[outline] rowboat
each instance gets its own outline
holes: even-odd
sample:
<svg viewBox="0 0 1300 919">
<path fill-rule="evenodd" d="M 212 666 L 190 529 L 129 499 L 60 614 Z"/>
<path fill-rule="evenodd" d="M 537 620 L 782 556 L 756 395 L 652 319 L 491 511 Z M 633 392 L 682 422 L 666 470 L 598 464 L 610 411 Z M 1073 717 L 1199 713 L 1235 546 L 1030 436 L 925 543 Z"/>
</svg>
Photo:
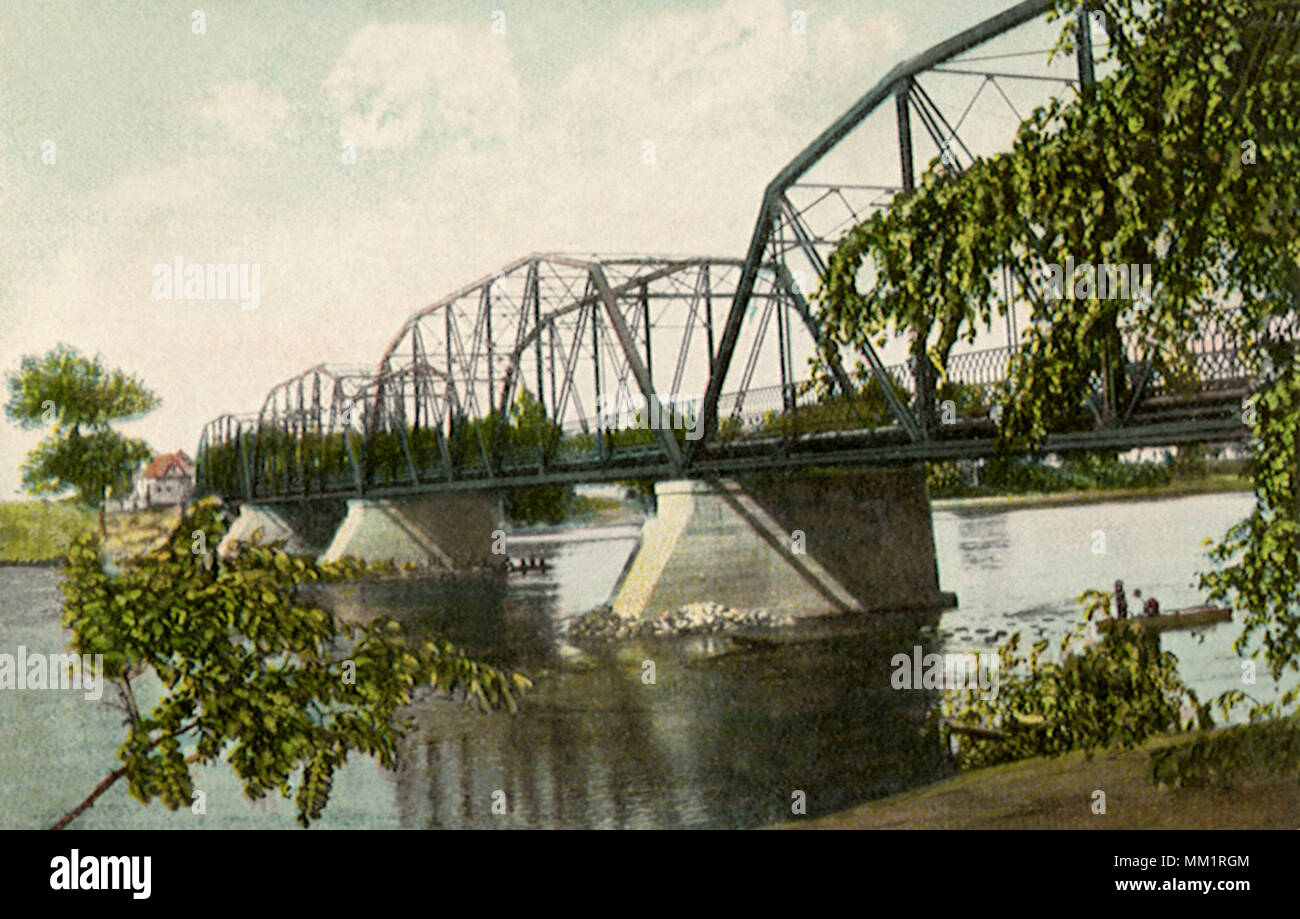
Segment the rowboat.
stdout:
<svg viewBox="0 0 1300 919">
<path fill-rule="evenodd" d="M 1167 630 L 1198 627 L 1231 620 L 1231 609 L 1227 607 L 1197 606 L 1151 616 L 1136 615 L 1125 619 L 1105 618 L 1098 620 L 1098 628 L 1104 631 L 1111 629 L 1118 623 L 1129 625 L 1144 631 L 1162 632 Z"/>
</svg>

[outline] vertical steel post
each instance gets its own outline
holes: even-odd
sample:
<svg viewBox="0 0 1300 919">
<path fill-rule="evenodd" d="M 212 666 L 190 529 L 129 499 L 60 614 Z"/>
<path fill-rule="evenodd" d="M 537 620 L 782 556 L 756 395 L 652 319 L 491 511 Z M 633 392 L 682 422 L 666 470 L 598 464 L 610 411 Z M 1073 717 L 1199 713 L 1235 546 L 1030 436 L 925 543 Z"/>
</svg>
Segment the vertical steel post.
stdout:
<svg viewBox="0 0 1300 919">
<path fill-rule="evenodd" d="M 607 458 L 606 439 L 603 421 L 601 390 L 599 339 L 599 320 L 598 305 L 594 300 L 591 307 L 592 317 L 593 367 L 594 373 L 596 422 L 598 455 L 602 460 Z M 592 288 L 592 284 L 589 280 L 588 289 Z"/>
<path fill-rule="evenodd" d="M 709 369 L 711 377 L 714 367 L 715 357 L 713 323 L 713 316 L 711 286 L 710 266 L 706 264 L 702 267 L 705 298 L 705 320 L 707 340 Z"/>
<path fill-rule="evenodd" d="M 421 393 L 420 383 L 423 371 L 419 365 L 417 341 L 418 329 L 418 324 L 412 328 L 412 366 L 414 393 L 413 392 L 414 406 L 412 430 L 418 430 L 420 425 Z"/>
<path fill-rule="evenodd" d="M 778 358 L 780 373 L 780 386 L 782 410 L 786 413 L 790 412 L 789 387 L 786 356 L 787 352 L 787 332 L 785 322 L 785 302 L 781 294 L 780 285 L 774 281 L 771 289 L 776 301 L 777 335 L 778 343 Z M 779 218 L 773 220 L 773 236 L 775 243 L 775 261 L 785 267 L 782 225 Z"/>
<path fill-rule="evenodd" d="M 915 390 L 914 402 L 915 412 L 923 439 L 928 439 L 933 430 L 933 410 L 932 375 L 926 354 L 926 342 L 924 337 L 915 333 L 911 345 Z M 895 92 L 902 186 L 905 193 L 913 190 L 915 186 L 915 177 L 910 119 L 910 97 L 912 82 L 911 77 L 903 79 Z M 879 382 L 882 387 L 890 384 L 883 380 Z"/>
<path fill-rule="evenodd" d="M 534 259 L 530 264 L 530 274 L 532 291 L 534 328 L 536 333 L 535 348 L 537 397 L 541 406 L 543 417 L 546 417 L 546 400 L 544 386 L 543 350 L 541 327 L 540 298 L 537 263 Z"/>
<path fill-rule="evenodd" d="M 1078 40 L 1076 44 L 1076 59 L 1081 87 L 1085 92 L 1095 84 L 1095 70 L 1092 49 L 1090 8 L 1088 3 L 1083 3 L 1079 9 L 1077 26 Z"/>
<path fill-rule="evenodd" d="M 912 140 L 910 125 L 910 108 L 909 97 L 912 79 L 907 78 L 902 81 L 895 93 L 902 185 L 904 191 L 913 191 L 915 179 Z"/>
<path fill-rule="evenodd" d="M 646 340 L 645 344 L 646 364 L 647 372 L 653 385 L 653 370 L 651 344 L 651 336 L 650 313 L 647 284 L 642 283 L 640 287 L 640 304 L 642 309 Z"/>
<path fill-rule="evenodd" d="M 551 404 L 553 412 L 559 412 L 556 378 L 555 342 L 556 332 L 555 322 L 552 322 L 548 329 L 549 347 L 548 364 L 551 392 Z M 556 418 L 557 424 L 560 419 Z"/>
<path fill-rule="evenodd" d="M 491 282 L 484 289 L 484 295 L 482 301 L 482 307 L 485 311 L 485 327 L 486 335 L 489 415 L 496 409 L 495 400 L 494 359 L 492 333 L 492 327 Z"/>
</svg>

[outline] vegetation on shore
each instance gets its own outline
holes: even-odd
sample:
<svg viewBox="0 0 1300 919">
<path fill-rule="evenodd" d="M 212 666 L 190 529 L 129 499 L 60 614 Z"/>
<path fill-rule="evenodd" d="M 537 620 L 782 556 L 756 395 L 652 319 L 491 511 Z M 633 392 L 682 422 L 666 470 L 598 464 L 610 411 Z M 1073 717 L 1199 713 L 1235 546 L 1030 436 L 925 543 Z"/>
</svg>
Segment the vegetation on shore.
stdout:
<svg viewBox="0 0 1300 919">
<path fill-rule="evenodd" d="M 131 488 L 131 473 L 153 454 L 146 442 L 121 435 L 110 424 L 132 419 L 151 411 L 161 401 L 135 377 L 105 366 L 99 357 L 88 359 L 71 346 L 60 344 L 42 356 L 27 355 L 22 358 L 20 370 L 8 376 L 9 398 L 5 406 L 6 417 L 28 430 L 45 428 L 51 432 L 27 455 L 21 470 L 23 487 L 28 493 L 55 495 L 73 491 L 82 505 L 99 510 L 100 536 L 106 536 L 105 505 L 111 495 L 121 495 Z"/>
<path fill-rule="evenodd" d="M 796 818 L 779 825 L 781 829 L 1293 829 L 1300 825 L 1300 787 L 1294 775 L 1255 766 L 1275 758 L 1267 741 L 1244 744 L 1230 781 L 1208 783 L 1151 781 L 1157 759 L 1187 755 L 1195 746 L 1215 745 L 1244 735 L 1238 727 L 1230 727 L 1200 734 L 1159 735 L 1130 750 L 1112 750 L 1090 757 L 1079 751 L 1054 757 L 1039 757 L 966 771 L 950 778 L 815 819 Z M 1104 790 L 1104 801 L 1093 793 Z"/>
<path fill-rule="evenodd" d="M 13 501 L 0 503 L 0 563 L 21 564 L 47 564 L 56 562 L 64 557 L 74 538 L 89 526 L 93 525 L 94 517 L 88 509 L 68 501 Z"/>
<path fill-rule="evenodd" d="M 1030 758 L 1082 751 L 1089 757 L 1101 749 L 1132 749 L 1155 737 L 1191 732 L 1198 734 L 1194 743 L 1152 755 L 1151 781 L 1173 786 L 1230 785 L 1239 774 L 1295 775 L 1300 764 L 1300 714 L 1288 711 L 1300 696 L 1300 685 L 1287 691 L 1272 703 L 1261 703 L 1237 689 L 1203 703 L 1179 676 L 1175 654 L 1161 650 L 1159 634 L 1137 629 L 1109 629 L 1102 640 L 1092 642 L 1086 637 L 1089 621 L 1111 617 L 1112 594 L 1091 589 L 1080 596 L 1086 621 L 1062 639 L 1057 657 L 1046 659 L 1047 640 L 1036 642 L 1026 656 L 1019 652 L 1020 633 L 1014 633 L 1000 649 L 998 691 L 991 696 L 978 686 L 946 688 L 937 718 L 939 735 L 949 743 L 961 768 L 977 768 Z M 1250 701 L 1249 722 L 1214 735 L 1205 733 L 1215 727 L 1213 709 L 1225 718 L 1245 701 Z"/>
<path fill-rule="evenodd" d="M 64 560 L 76 537 L 97 524 L 94 512 L 73 498 L 59 501 L 20 501 L 0 502 L 0 564 L 58 564 Z M 125 558 L 137 554 L 158 543 L 178 520 L 176 507 L 160 507 L 106 515 L 106 535 L 103 540 L 104 553 L 110 558 Z"/>
<path fill-rule="evenodd" d="M 1247 461 L 1207 460 L 1204 448 L 1184 448 L 1177 453 L 1167 452 L 1160 461 L 1124 462 L 1112 455 L 1085 453 L 1067 456 L 1057 465 L 1032 457 L 1001 457 L 985 462 L 947 462 L 927 464 L 927 484 L 932 498 L 978 498 L 1100 492 L 1131 494 L 1170 492 L 1194 493 L 1209 491 L 1250 491 L 1252 487 Z"/>
</svg>

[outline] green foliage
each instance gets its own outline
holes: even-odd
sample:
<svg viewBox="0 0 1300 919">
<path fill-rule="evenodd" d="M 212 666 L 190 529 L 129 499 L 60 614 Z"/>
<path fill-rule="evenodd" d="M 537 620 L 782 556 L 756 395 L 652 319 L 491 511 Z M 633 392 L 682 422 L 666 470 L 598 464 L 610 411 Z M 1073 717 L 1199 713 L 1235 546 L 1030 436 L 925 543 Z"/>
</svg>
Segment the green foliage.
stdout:
<svg viewBox="0 0 1300 919">
<path fill-rule="evenodd" d="M 1195 725 L 1210 726 L 1209 704 L 1202 705 L 1178 675 L 1176 655 L 1161 651 L 1158 635 L 1133 628 L 1112 628 L 1101 642 L 1081 648 L 1086 626 L 1081 625 L 1061 640 L 1059 659 L 1043 659 L 1048 641 L 1035 642 L 1027 656 L 1018 653 L 1020 634 L 1015 632 L 1000 649 L 1000 684 L 995 698 L 984 700 L 980 688 L 947 689 L 941 707 L 942 715 L 961 727 L 990 727 L 1006 732 L 1003 738 L 961 737 L 956 757 L 963 767 L 979 767 L 1039 756 L 1053 756 L 1079 749 L 1089 752 L 1106 747 L 1133 748 L 1151 736 L 1190 728 L 1181 715 L 1185 705 L 1196 712 Z M 1109 614 L 1110 594 L 1090 590 L 1081 596 L 1087 620 L 1099 613 Z"/>
<path fill-rule="evenodd" d="M 526 678 L 471 661 L 445 641 L 407 639 L 398 623 L 380 620 L 364 627 L 345 624 L 300 597 L 299 586 L 372 573 L 371 566 L 321 565 L 282 553 L 277 545 L 245 545 L 228 561 L 197 550 L 216 546 L 224 531 L 215 501 L 206 498 L 191 509 L 162 548 L 128 562 L 119 574 L 107 573 L 93 532 L 76 540 L 69 552 L 62 623 L 73 631 L 72 648 L 81 653 L 104 655 L 105 673 L 117 688 L 127 715 L 127 737 L 117 753 L 133 796 L 145 803 L 157 798 L 169 809 L 190 805 L 193 791 L 189 764 L 226 760 L 252 799 L 273 791 L 295 797 L 302 826 L 319 817 L 328 800 L 331 777 L 352 751 L 366 753 L 391 769 L 399 733 L 398 713 L 422 684 L 488 709 L 504 705 L 514 711 L 517 695 L 531 684 Z M 151 705 L 136 698 L 138 676 L 151 670 L 163 689 Z"/>
<path fill-rule="evenodd" d="M 511 408 L 511 417 L 505 433 L 510 462 L 537 466 L 552 455 L 561 439 L 561 429 L 547 418 L 543 404 L 525 389 L 521 390 Z M 505 508 L 508 518 L 517 525 L 541 523 L 556 525 L 565 521 L 569 516 L 575 497 L 573 486 L 562 484 L 547 484 L 512 489 L 506 495 Z"/>
<path fill-rule="evenodd" d="M 759 428 L 760 433 L 787 436 L 842 429 L 849 427 L 875 428 L 894 424 L 895 420 L 890 412 L 883 388 L 875 377 L 867 375 L 858 391 L 850 398 L 836 392 L 834 396 L 823 393 L 815 404 L 795 408 L 788 412 L 770 412 L 766 414 Z M 909 400 L 908 393 L 897 380 L 890 378 L 889 383 L 896 398 L 905 406 Z"/>
<path fill-rule="evenodd" d="M 48 403 L 52 403 L 53 422 L 62 428 L 95 427 L 145 414 L 159 405 L 159 399 L 137 379 L 118 370 L 106 368 L 98 357 L 90 361 L 69 345 L 61 344 L 42 356 L 23 356 L 19 370 L 8 377 L 10 397 L 6 405 L 6 415 L 26 429 L 35 429 L 46 423 Z"/>
<path fill-rule="evenodd" d="M 1262 318 L 1287 312 L 1298 240 L 1265 219 L 1295 204 L 1300 183 L 1294 139 L 1300 132 L 1295 79 L 1258 80 L 1260 72 L 1293 70 L 1278 35 L 1257 25 L 1274 4 L 1242 1 L 1201 5 L 1115 0 L 1092 6 L 1105 12 L 1117 70 L 1078 97 L 1041 106 L 1022 124 L 1012 151 L 978 162 L 957 176 L 936 160 L 913 191 L 851 230 L 834 252 L 818 298 L 820 319 L 836 341 L 859 347 L 890 332 L 921 336 L 936 369 L 942 371 L 954 342 L 973 336 L 1006 308 L 991 282 L 1005 268 L 1033 282 L 1071 255 L 1077 263 L 1155 265 L 1154 302 L 1141 309 L 1134 300 L 1027 298 L 1032 316 L 1014 369 L 1016 397 L 1006 417 L 1006 434 L 1032 438 L 1079 423 L 1081 402 L 1099 379 L 1107 379 L 1115 402 L 1127 391 L 1118 332 L 1122 324 L 1134 328 L 1172 378 L 1185 356 L 1187 339 L 1229 294 L 1242 295 L 1244 326 L 1258 331 Z M 1243 141 L 1258 143 L 1260 165 L 1242 164 Z M 875 283 L 863 294 L 857 281 L 867 265 Z M 1075 26 L 1072 18 L 1063 33 L 1061 50 L 1068 50 Z M 1079 4 L 1062 0 L 1057 10 L 1072 13 Z"/>
<path fill-rule="evenodd" d="M 1247 613 L 1239 652 L 1262 633 L 1262 650 L 1273 673 L 1300 666 L 1300 545 L 1296 447 L 1300 405 L 1296 360 L 1275 338 L 1278 322 L 1294 314 L 1300 291 L 1300 142 L 1300 79 L 1293 50 L 1294 28 L 1282 0 L 1228 0 L 1200 5 L 1168 0 L 1093 0 L 1090 7 L 1104 14 L 1110 41 L 1097 84 L 1036 109 L 1020 128 L 1012 150 L 980 161 L 958 176 L 934 161 L 914 189 L 848 232 L 832 255 L 817 300 L 818 320 L 830 334 L 823 348 L 858 347 L 897 333 L 921 342 L 939 375 L 955 343 L 973 336 L 1007 308 L 991 282 L 1005 269 L 1037 291 L 1020 300 L 1031 316 L 1012 367 L 1011 395 L 1000 426 L 1005 446 L 1033 445 L 1048 433 L 1093 423 L 1084 404 L 1098 396 L 1104 418 L 1132 395 L 1120 333 L 1137 338 L 1171 391 L 1195 381 L 1187 358 L 1190 339 L 1207 324 L 1229 320 L 1241 360 L 1260 383 L 1254 431 L 1256 510 L 1213 551 L 1221 569 L 1205 577 L 1202 584 Z M 1065 265 L 1070 256 L 1079 264 L 1152 264 L 1152 301 L 1049 296 L 1041 283 L 1048 265 Z M 1054 12 L 1068 16 L 1056 52 L 1073 50 L 1079 0 L 1060 0 Z M 1228 316 L 1224 303 L 1241 307 Z"/>
<path fill-rule="evenodd" d="M 0 563 L 58 563 L 64 560 L 74 539 L 94 524 L 94 516 L 84 506 L 72 500 L 46 501 L 0 502 Z M 116 558 L 139 554 L 168 535 L 177 523 L 177 513 L 174 507 L 166 506 L 119 513 L 108 518 L 106 536 L 103 545 L 106 556 Z"/>
<path fill-rule="evenodd" d="M 1087 453 L 1068 455 L 1057 468 L 1025 458 L 1010 460 L 995 458 L 988 463 L 984 480 L 989 487 L 1000 491 L 1023 492 L 1046 492 L 1105 489 L 1136 489 L 1151 488 L 1169 484 L 1172 480 L 1172 471 L 1168 463 L 1142 462 L 1123 462 L 1112 456 Z"/>
<path fill-rule="evenodd" d="M 1249 517 L 1233 526 L 1224 539 L 1210 551 L 1217 569 L 1201 575 L 1200 584 L 1214 601 L 1227 601 L 1244 612 L 1244 629 L 1235 646 L 1239 654 L 1249 652 L 1252 636 L 1262 632 L 1264 657 L 1275 680 L 1286 670 L 1300 670 L 1300 352 L 1283 364 L 1254 400 L 1255 418 L 1252 427 L 1252 472 L 1255 485 L 1255 506 Z"/>
<path fill-rule="evenodd" d="M 64 557 L 73 539 L 92 524 L 92 517 L 84 507 L 68 502 L 34 501 L 0 502 L 0 562 L 32 563 L 56 561 Z"/>
<path fill-rule="evenodd" d="M 508 518 L 513 524 L 520 525 L 544 524 L 557 525 L 567 521 L 576 500 L 572 486 L 560 484 L 521 487 L 509 490 L 505 500 L 505 511 Z"/>
<path fill-rule="evenodd" d="M 89 360 L 67 345 L 61 344 L 42 356 L 23 356 L 20 370 L 7 377 L 10 396 L 5 408 L 7 416 L 29 430 L 49 422 L 54 431 L 26 456 L 21 472 L 24 489 L 35 494 L 57 494 L 72 489 L 83 504 L 90 507 L 100 506 L 109 493 L 124 493 L 129 487 L 132 470 L 152 455 L 147 443 L 125 437 L 112 430 L 108 424 L 147 413 L 159 404 L 159 399 L 135 378 L 103 366 L 99 358 Z"/>
<path fill-rule="evenodd" d="M 80 502 L 90 507 L 97 507 L 108 494 L 123 494 L 130 488 L 132 472 L 142 463 L 150 459 L 153 453 L 144 441 L 124 437 L 116 432 L 106 428 L 82 434 L 74 427 L 45 438 L 27 455 L 21 470 L 23 489 L 34 494 L 58 494 L 73 488 Z"/>
<path fill-rule="evenodd" d="M 445 439 L 438 429 L 427 427 L 371 431 L 368 437 L 356 432 L 349 437 L 340 432 L 324 434 L 308 431 L 288 431 L 265 423 L 244 443 L 205 445 L 200 456 L 200 484 L 207 489 L 226 494 L 242 494 L 240 449 L 251 458 L 259 485 L 281 492 L 319 493 L 355 487 L 354 454 L 363 467 L 367 485 L 409 485 L 411 464 L 422 474 L 441 478 L 448 472 L 443 453 L 444 447 L 455 475 L 486 475 L 492 463 L 504 470 L 535 469 L 550 461 L 558 450 L 574 451 L 575 445 L 565 443 L 558 426 L 547 419 L 542 405 L 526 390 L 521 390 L 504 421 L 497 410 L 477 420 L 459 416 L 451 418 Z M 511 489 L 506 496 L 507 515 L 515 524 L 559 523 L 568 518 L 574 495 L 571 485 L 548 484 Z M 595 439 L 588 437 L 589 444 L 576 446 L 579 451 L 593 447 Z"/>
<path fill-rule="evenodd" d="M 1069 455 L 1059 466 L 1053 466 L 1033 457 L 995 457 L 985 462 L 978 472 L 978 485 L 955 463 L 932 463 L 927 470 L 927 481 L 934 497 L 982 495 L 1041 494 L 1103 490 L 1141 490 L 1158 488 L 1173 483 L 1175 470 L 1170 462 L 1124 462 L 1105 454 L 1081 453 Z"/>
<path fill-rule="evenodd" d="M 1295 776 L 1300 769 L 1300 715 L 1293 714 L 1276 720 L 1232 726 L 1216 732 L 1200 734 L 1191 742 L 1165 747 L 1152 751 L 1150 761 L 1153 783 L 1176 787 L 1214 787 L 1229 791 L 1238 780 L 1259 776 Z"/>
</svg>

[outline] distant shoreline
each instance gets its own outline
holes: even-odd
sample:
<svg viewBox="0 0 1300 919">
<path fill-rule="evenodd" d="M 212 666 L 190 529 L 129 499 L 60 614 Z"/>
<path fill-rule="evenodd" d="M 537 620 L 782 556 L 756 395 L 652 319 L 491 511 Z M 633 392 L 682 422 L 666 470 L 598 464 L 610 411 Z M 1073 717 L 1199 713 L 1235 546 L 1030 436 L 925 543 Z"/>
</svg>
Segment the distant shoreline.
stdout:
<svg viewBox="0 0 1300 919">
<path fill-rule="evenodd" d="M 1178 483 L 1155 488 L 1129 489 L 1106 489 L 1023 494 L 981 495 L 951 498 L 931 498 L 931 510 L 963 511 L 968 510 L 1009 510 L 1033 508 L 1045 508 L 1096 503 L 1154 501 L 1213 494 L 1254 494 L 1248 481 L 1234 478 L 1224 478 Z"/>
</svg>

